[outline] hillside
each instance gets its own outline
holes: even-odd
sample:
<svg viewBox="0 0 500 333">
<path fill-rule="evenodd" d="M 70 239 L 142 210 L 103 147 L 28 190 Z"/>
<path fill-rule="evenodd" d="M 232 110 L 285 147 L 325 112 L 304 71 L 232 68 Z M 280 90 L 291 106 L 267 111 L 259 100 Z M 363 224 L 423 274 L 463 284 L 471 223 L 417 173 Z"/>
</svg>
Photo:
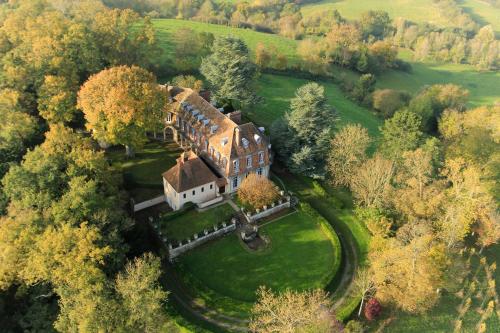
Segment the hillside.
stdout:
<svg viewBox="0 0 500 333">
<path fill-rule="evenodd" d="M 309 4 L 302 6 L 302 14 L 305 16 L 331 9 L 337 9 L 344 18 L 351 19 L 358 19 L 362 13 L 368 10 L 382 10 L 388 12 L 391 18 L 403 17 L 418 23 L 430 23 L 440 27 L 446 27 L 451 25 L 449 19 L 441 15 L 432 0 L 397 0 L 389 1 L 367 0 L 324 0 L 319 2 Z M 478 0 L 463 0 L 458 3 L 475 21 L 482 25 L 492 24 L 495 31 L 500 34 L 500 8 L 496 8 L 486 2 Z"/>
<path fill-rule="evenodd" d="M 403 50 L 400 54 L 401 58 L 410 62 L 413 68 L 412 74 L 399 71 L 389 71 L 379 76 L 377 86 L 383 88 L 404 89 L 411 93 L 415 93 L 424 85 L 443 83 L 454 83 L 466 87 L 470 92 L 470 102 L 472 106 L 483 104 L 492 104 L 500 100 L 500 92 L 497 88 L 500 77 L 500 72 L 480 72 L 470 65 L 417 63 L 411 61 L 411 53 Z M 244 40 L 251 50 L 255 50 L 256 45 L 261 42 L 268 46 L 274 45 L 278 51 L 286 55 L 291 63 L 298 61 L 298 57 L 296 51 L 299 41 L 290 39 L 277 35 L 258 32 L 251 30 L 184 20 L 166 19 L 154 19 L 153 23 L 157 31 L 157 35 L 160 40 L 160 44 L 165 51 L 164 57 L 172 57 L 173 43 L 176 39 L 176 31 L 182 28 L 188 28 L 198 31 L 210 32 L 216 35 L 231 35 L 239 37 Z"/>
</svg>

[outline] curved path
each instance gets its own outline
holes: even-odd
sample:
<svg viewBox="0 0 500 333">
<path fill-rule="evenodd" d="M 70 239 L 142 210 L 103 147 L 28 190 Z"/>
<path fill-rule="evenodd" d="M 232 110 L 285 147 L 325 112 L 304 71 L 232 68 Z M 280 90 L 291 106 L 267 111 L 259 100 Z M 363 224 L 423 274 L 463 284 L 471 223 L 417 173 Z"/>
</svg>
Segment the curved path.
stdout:
<svg viewBox="0 0 500 333">
<path fill-rule="evenodd" d="M 185 288 L 183 283 L 170 263 L 166 262 L 164 266 L 166 274 L 165 279 L 166 285 L 168 289 L 178 305 L 192 317 L 207 324 L 207 326 L 212 326 L 224 331 L 235 332 L 248 332 L 248 320 L 243 319 L 221 314 L 214 310 L 196 304 Z M 336 309 L 342 307 L 354 287 L 353 282 L 359 262 L 356 245 L 353 237 L 347 237 L 340 229 L 332 216 L 326 216 L 317 209 L 317 201 L 312 198 L 300 198 L 310 204 L 331 224 L 338 236 L 341 243 L 342 253 L 342 259 L 344 264 L 341 276 L 337 286 L 331 296 L 335 300 L 334 305 Z M 284 183 L 275 175 L 278 180 L 284 189 L 286 189 Z"/>
</svg>

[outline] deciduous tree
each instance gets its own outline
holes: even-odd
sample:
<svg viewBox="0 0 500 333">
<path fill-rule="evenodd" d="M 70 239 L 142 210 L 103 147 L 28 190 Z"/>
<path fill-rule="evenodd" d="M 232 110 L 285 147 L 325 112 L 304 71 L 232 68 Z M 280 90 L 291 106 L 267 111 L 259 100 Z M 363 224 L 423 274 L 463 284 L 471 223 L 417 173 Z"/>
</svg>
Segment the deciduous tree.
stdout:
<svg viewBox="0 0 500 333">
<path fill-rule="evenodd" d="M 262 333 L 281 332 L 285 333 L 304 332 L 316 332 L 320 333 L 333 332 L 340 332 L 341 328 L 336 320 L 331 301 L 323 290 L 315 290 L 303 292 L 286 291 L 280 294 L 276 294 L 262 286 L 257 292 L 258 301 L 254 306 L 252 310 L 252 318 L 250 324 L 250 331 L 258 333 Z"/>
<path fill-rule="evenodd" d="M 359 124 L 349 125 L 342 128 L 339 132 L 335 134 L 331 142 L 330 150 L 328 158 L 328 169 L 331 179 L 332 184 L 335 186 L 349 186 L 351 179 L 356 168 L 366 160 L 366 151 L 371 141 L 367 130 Z"/>
<path fill-rule="evenodd" d="M 237 189 L 238 197 L 242 202 L 244 204 L 252 206 L 254 208 L 261 208 L 265 205 L 269 205 L 277 200 L 279 196 L 279 190 L 277 186 L 271 181 L 265 177 L 258 175 L 254 173 L 251 173 L 242 181 L 241 186 Z"/>
<path fill-rule="evenodd" d="M 84 112 L 88 130 L 92 130 L 92 134 L 95 139 L 115 144 L 121 144 L 126 146 L 128 156 L 133 156 L 133 149 L 143 146 L 146 140 L 146 132 L 154 128 L 154 124 L 161 121 L 161 113 L 165 104 L 165 95 L 157 84 L 154 76 L 145 70 L 135 66 L 130 67 L 122 66 L 110 68 L 92 76 L 82 87 L 78 95 L 78 106 Z"/>
</svg>

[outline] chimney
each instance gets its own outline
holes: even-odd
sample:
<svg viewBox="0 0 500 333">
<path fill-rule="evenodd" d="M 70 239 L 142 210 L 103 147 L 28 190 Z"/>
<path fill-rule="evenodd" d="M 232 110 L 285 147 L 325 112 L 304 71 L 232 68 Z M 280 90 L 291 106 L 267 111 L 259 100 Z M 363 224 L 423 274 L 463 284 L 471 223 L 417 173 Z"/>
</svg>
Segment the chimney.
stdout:
<svg viewBox="0 0 500 333">
<path fill-rule="evenodd" d="M 241 137 L 240 136 L 240 131 L 238 127 L 236 127 L 235 130 L 235 135 L 236 145 L 239 146 L 240 146 Z"/>
</svg>

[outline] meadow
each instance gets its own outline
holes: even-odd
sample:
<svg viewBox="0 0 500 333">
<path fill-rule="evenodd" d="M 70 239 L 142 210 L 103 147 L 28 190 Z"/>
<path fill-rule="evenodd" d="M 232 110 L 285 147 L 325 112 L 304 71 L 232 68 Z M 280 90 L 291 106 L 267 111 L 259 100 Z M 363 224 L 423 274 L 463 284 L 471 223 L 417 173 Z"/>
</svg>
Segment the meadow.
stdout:
<svg viewBox="0 0 500 333">
<path fill-rule="evenodd" d="M 369 0 L 323 0 L 323 1 L 307 4 L 301 7 L 302 15 L 306 17 L 315 14 L 323 12 L 326 10 L 337 9 L 342 16 L 350 20 L 359 19 L 360 15 L 368 10 L 382 10 L 388 12 L 392 19 L 400 17 L 419 23 L 430 23 L 440 27 L 447 27 L 453 24 L 448 19 L 440 14 L 432 0 L 393 0 L 389 1 Z M 479 0 L 463 0 L 458 2 L 458 5 L 476 21 L 481 25 L 491 24 L 498 35 L 500 33 L 500 8 L 496 8 L 487 2 Z"/>
<path fill-rule="evenodd" d="M 425 85 L 444 83 L 452 83 L 461 85 L 470 90 L 470 107 L 485 104 L 493 104 L 500 101 L 500 72 L 490 72 L 478 71 L 472 66 L 464 64 L 441 64 L 417 62 L 412 61 L 410 50 L 401 50 L 399 54 L 400 58 L 411 63 L 413 69 L 411 73 L 391 70 L 377 76 L 377 88 L 383 88 L 402 89 L 414 94 L 418 92 Z M 181 28 L 188 28 L 198 31 L 210 32 L 216 35 L 230 35 L 239 37 L 248 45 L 251 52 L 255 50 L 256 45 L 261 42 L 268 47 L 272 45 L 281 53 L 285 54 L 291 63 L 299 61 L 296 51 L 299 41 L 290 39 L 277 35 L 258 32 L 248 29 L 243 29 L 191 21 L 168 19 L 157 19 L 153 21 L 161 46 L 164 51 L 163 57 L 172 59 L 176 36 L 176 31 Z M 299 79 L 290 78 L 282 79 L 278 77 L 271 81 L 271 76 L 263 75 L 263 80 L 259 83 L 262 88 L 260 92 L 263 97 L 270 97 L 271 102 L 264 109 L 266 114 L 261 114 L 263 123 L 268 124 L 277 117 L 272 112 L 268 112 L 269 108 L 282 107 L 285 99 L 281 96 L 292 96 Z M 331 91 L 331 96 L 335 96 L 336 101 L 344 106 L 339 108 L 339 112 L 348 107 L 353 110 L 352 114 L 354 118 L 362 108 L 355 109 L 355 105 L 343 96 L 333 83 L 327 90 Z M 349 72 L 349 77 L 357 77 L 355 73 Z M 369 128 L 374 125 L 364 125 Z M 342 69 L 343 73 L 349 71 Z"/>
</svg>

